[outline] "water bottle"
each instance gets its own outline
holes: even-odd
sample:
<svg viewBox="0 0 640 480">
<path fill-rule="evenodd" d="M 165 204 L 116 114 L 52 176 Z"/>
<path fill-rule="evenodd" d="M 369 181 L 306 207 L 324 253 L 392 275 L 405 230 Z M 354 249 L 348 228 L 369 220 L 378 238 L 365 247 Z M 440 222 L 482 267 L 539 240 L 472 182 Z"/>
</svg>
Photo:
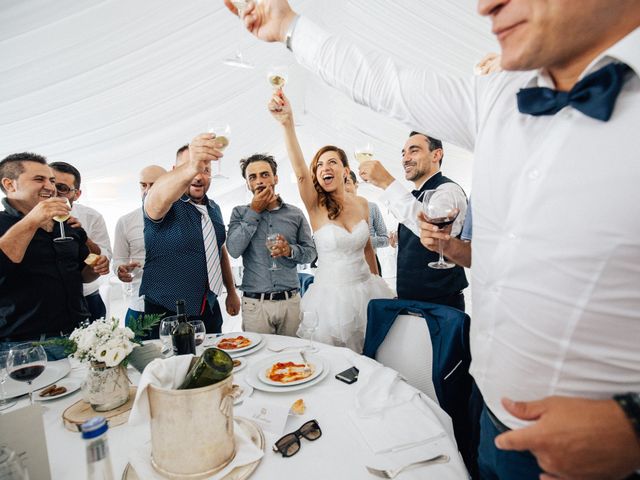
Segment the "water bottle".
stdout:
<svg viewBox="0 0 640 480">
<path fill-rule="evenodd" d="M 82 437 L 86 442 L 87 480 L 114 480 L 108 445 L 107 436 L 108 426 L 105 418 L 100 416 L 93 418 L 82 424 L 81 428 L 82 432 Z"/>
</svg>

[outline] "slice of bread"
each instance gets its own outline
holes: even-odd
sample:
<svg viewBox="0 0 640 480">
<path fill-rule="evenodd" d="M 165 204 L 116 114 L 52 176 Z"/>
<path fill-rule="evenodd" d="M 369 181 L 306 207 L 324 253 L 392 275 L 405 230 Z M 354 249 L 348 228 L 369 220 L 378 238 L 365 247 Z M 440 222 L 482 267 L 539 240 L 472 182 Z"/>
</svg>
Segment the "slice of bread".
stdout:
<svg viewBox="0 0 640 480">
<path fill-rule="evenodd" d="M 93 253 L 90 253 L 86 258 L 84 261 L 86 264 L 92 266 L 97 260 L 99 256 Z"/>
</svg>

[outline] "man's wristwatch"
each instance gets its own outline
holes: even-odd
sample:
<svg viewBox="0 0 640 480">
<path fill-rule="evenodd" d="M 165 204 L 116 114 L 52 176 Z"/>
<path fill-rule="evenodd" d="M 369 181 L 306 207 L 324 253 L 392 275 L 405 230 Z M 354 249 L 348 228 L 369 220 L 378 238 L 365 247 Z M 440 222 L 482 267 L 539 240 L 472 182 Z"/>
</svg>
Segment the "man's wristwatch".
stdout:
<svg viewBox="0 0 640 480">
<path fill-rule="evenodd" d="M 640 393 L 626 393 L 624 394 L 620 394 L 614 395 L 613 399 L 615 400 L 625 413 L 632 425 L 637 437 L 640 439 Z"/>
<path fill-rule="evenodd" d="M 287 49 L 291 51 L 292 51 L 292 44 L 291 46 L 292 38 L 293 34 L 297 23 L 300 17 L 299 15 L 296 15 L 290 23 L 288 27 L 287 31 L 285 35 L 285 44 Z"/>
</svg>

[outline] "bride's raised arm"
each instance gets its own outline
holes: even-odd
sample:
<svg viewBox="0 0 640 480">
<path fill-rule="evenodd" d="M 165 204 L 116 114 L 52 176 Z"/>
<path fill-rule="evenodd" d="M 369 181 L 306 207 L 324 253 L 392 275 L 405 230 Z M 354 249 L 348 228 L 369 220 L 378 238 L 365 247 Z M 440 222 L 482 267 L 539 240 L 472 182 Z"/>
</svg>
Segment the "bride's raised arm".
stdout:
<svg viewBox="0 0 640 480">
<path fill-rule="evenodd" d="M 269 110 L 274 118 L 283 126 L 285 138 L 285 143 L 290 161 L 297 179 L 299 191 L 303 202 L 309 212 L 318 209 L 318 197 L 313 182 L 309 167 L 305 162 L 303 154 L 297 138 L 296 134 L 291 106 L 288 99 L 281 90 L 277 90 L 274 94 L 268 106 Z"/>
</svg>

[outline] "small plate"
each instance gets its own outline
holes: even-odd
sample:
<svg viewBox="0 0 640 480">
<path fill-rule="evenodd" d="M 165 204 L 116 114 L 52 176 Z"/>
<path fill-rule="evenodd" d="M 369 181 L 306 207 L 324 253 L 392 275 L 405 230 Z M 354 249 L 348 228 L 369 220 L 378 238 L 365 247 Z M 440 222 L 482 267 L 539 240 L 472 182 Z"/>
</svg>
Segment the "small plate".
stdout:
<svg viewBox="0 0 640 480">
<path fill-rule="evenodd" d="M 281 363 L 292 362 L 298 364 L 302 364 L 304 363 L 300 354 L 294 353 L 289 353 L 287 354 L 282 354 L 270 357 L 260 362 L 260 368 L 257 372 L 258 379 L 268 385 L 285 388 L 297 385 L 311 381 L 320 375 L 323 370 L 323 364 L 320 358 L 313 355 L 307 355 L 310 367 L 314 370 L 311 375 L 302 379 L 284 383 L 272 380 L 267 377 L 267 373 L 275 363 Z"/>
<path fill-rule="evenodd" d="M 239 365 L 233 367 L 232 373 L 237 373 L 242 370 L 247 366 L 248 362 L 246 359 L 242 358 L 234 358 L 233 360 L 234 364 L 239 361 Z"/>
<path fill-rule="evenodd" d="M 67 378 L 55 382 L 56 387 L 64 387 L 68 390 L 61 394 L 54 396 L 40 396 L 40 392 L 45 389 L 41 389 L 33 392 L 33 401 L 47 401 L 54 400 L 65 397 L 73 393 L 79 389 L 81 385 L 81 381 L 77 379 L 73 379 Z"/>
<path fill-rule="evenodd" d="M 288 393 L 312 387 L 324 380 L 331 371 L 329 362 L 322 357 L 316 356 L 316 358 L 319 358 L 323 365 L 321 374 L 312 380 L 297 385 L 289 386 L 272 386 L 262 382 L 258 378 L 258 368 L 261 364 L 252 365 L 248 369 L 244 379 L 247 383 L 255 389 L 265 392 L 274 393 Z"/>
<path fill-rule="evenodd" d="M 252 349 L 259 345 L 263 339 L 262 335 L 252 332 L 233 332 L 222 335 L 215 340 L 214 346 L 218 347 L 219 344 L 222 340 L 242 336 L 250 340 L 250 344 L 243 347 L 236 348 L 230 349 L 221 349 L 230 354 L 236 353 Z"/>
<path fill-rule="evenodd" d="M 32 383 L 34 391 L 40 389 L 57 382 L 64 377 L 70 372 L 71 368 L 70 361 L 66 358 L 64 359 L 47 363 L 45 369 L 41 375 L 34 379 Z M 6 399 L 28 394 L 29 390 L 29 385 L 25 382 L 16 381 L 8 376 L 4 386 L 6 394 Z"/>
</svg>

